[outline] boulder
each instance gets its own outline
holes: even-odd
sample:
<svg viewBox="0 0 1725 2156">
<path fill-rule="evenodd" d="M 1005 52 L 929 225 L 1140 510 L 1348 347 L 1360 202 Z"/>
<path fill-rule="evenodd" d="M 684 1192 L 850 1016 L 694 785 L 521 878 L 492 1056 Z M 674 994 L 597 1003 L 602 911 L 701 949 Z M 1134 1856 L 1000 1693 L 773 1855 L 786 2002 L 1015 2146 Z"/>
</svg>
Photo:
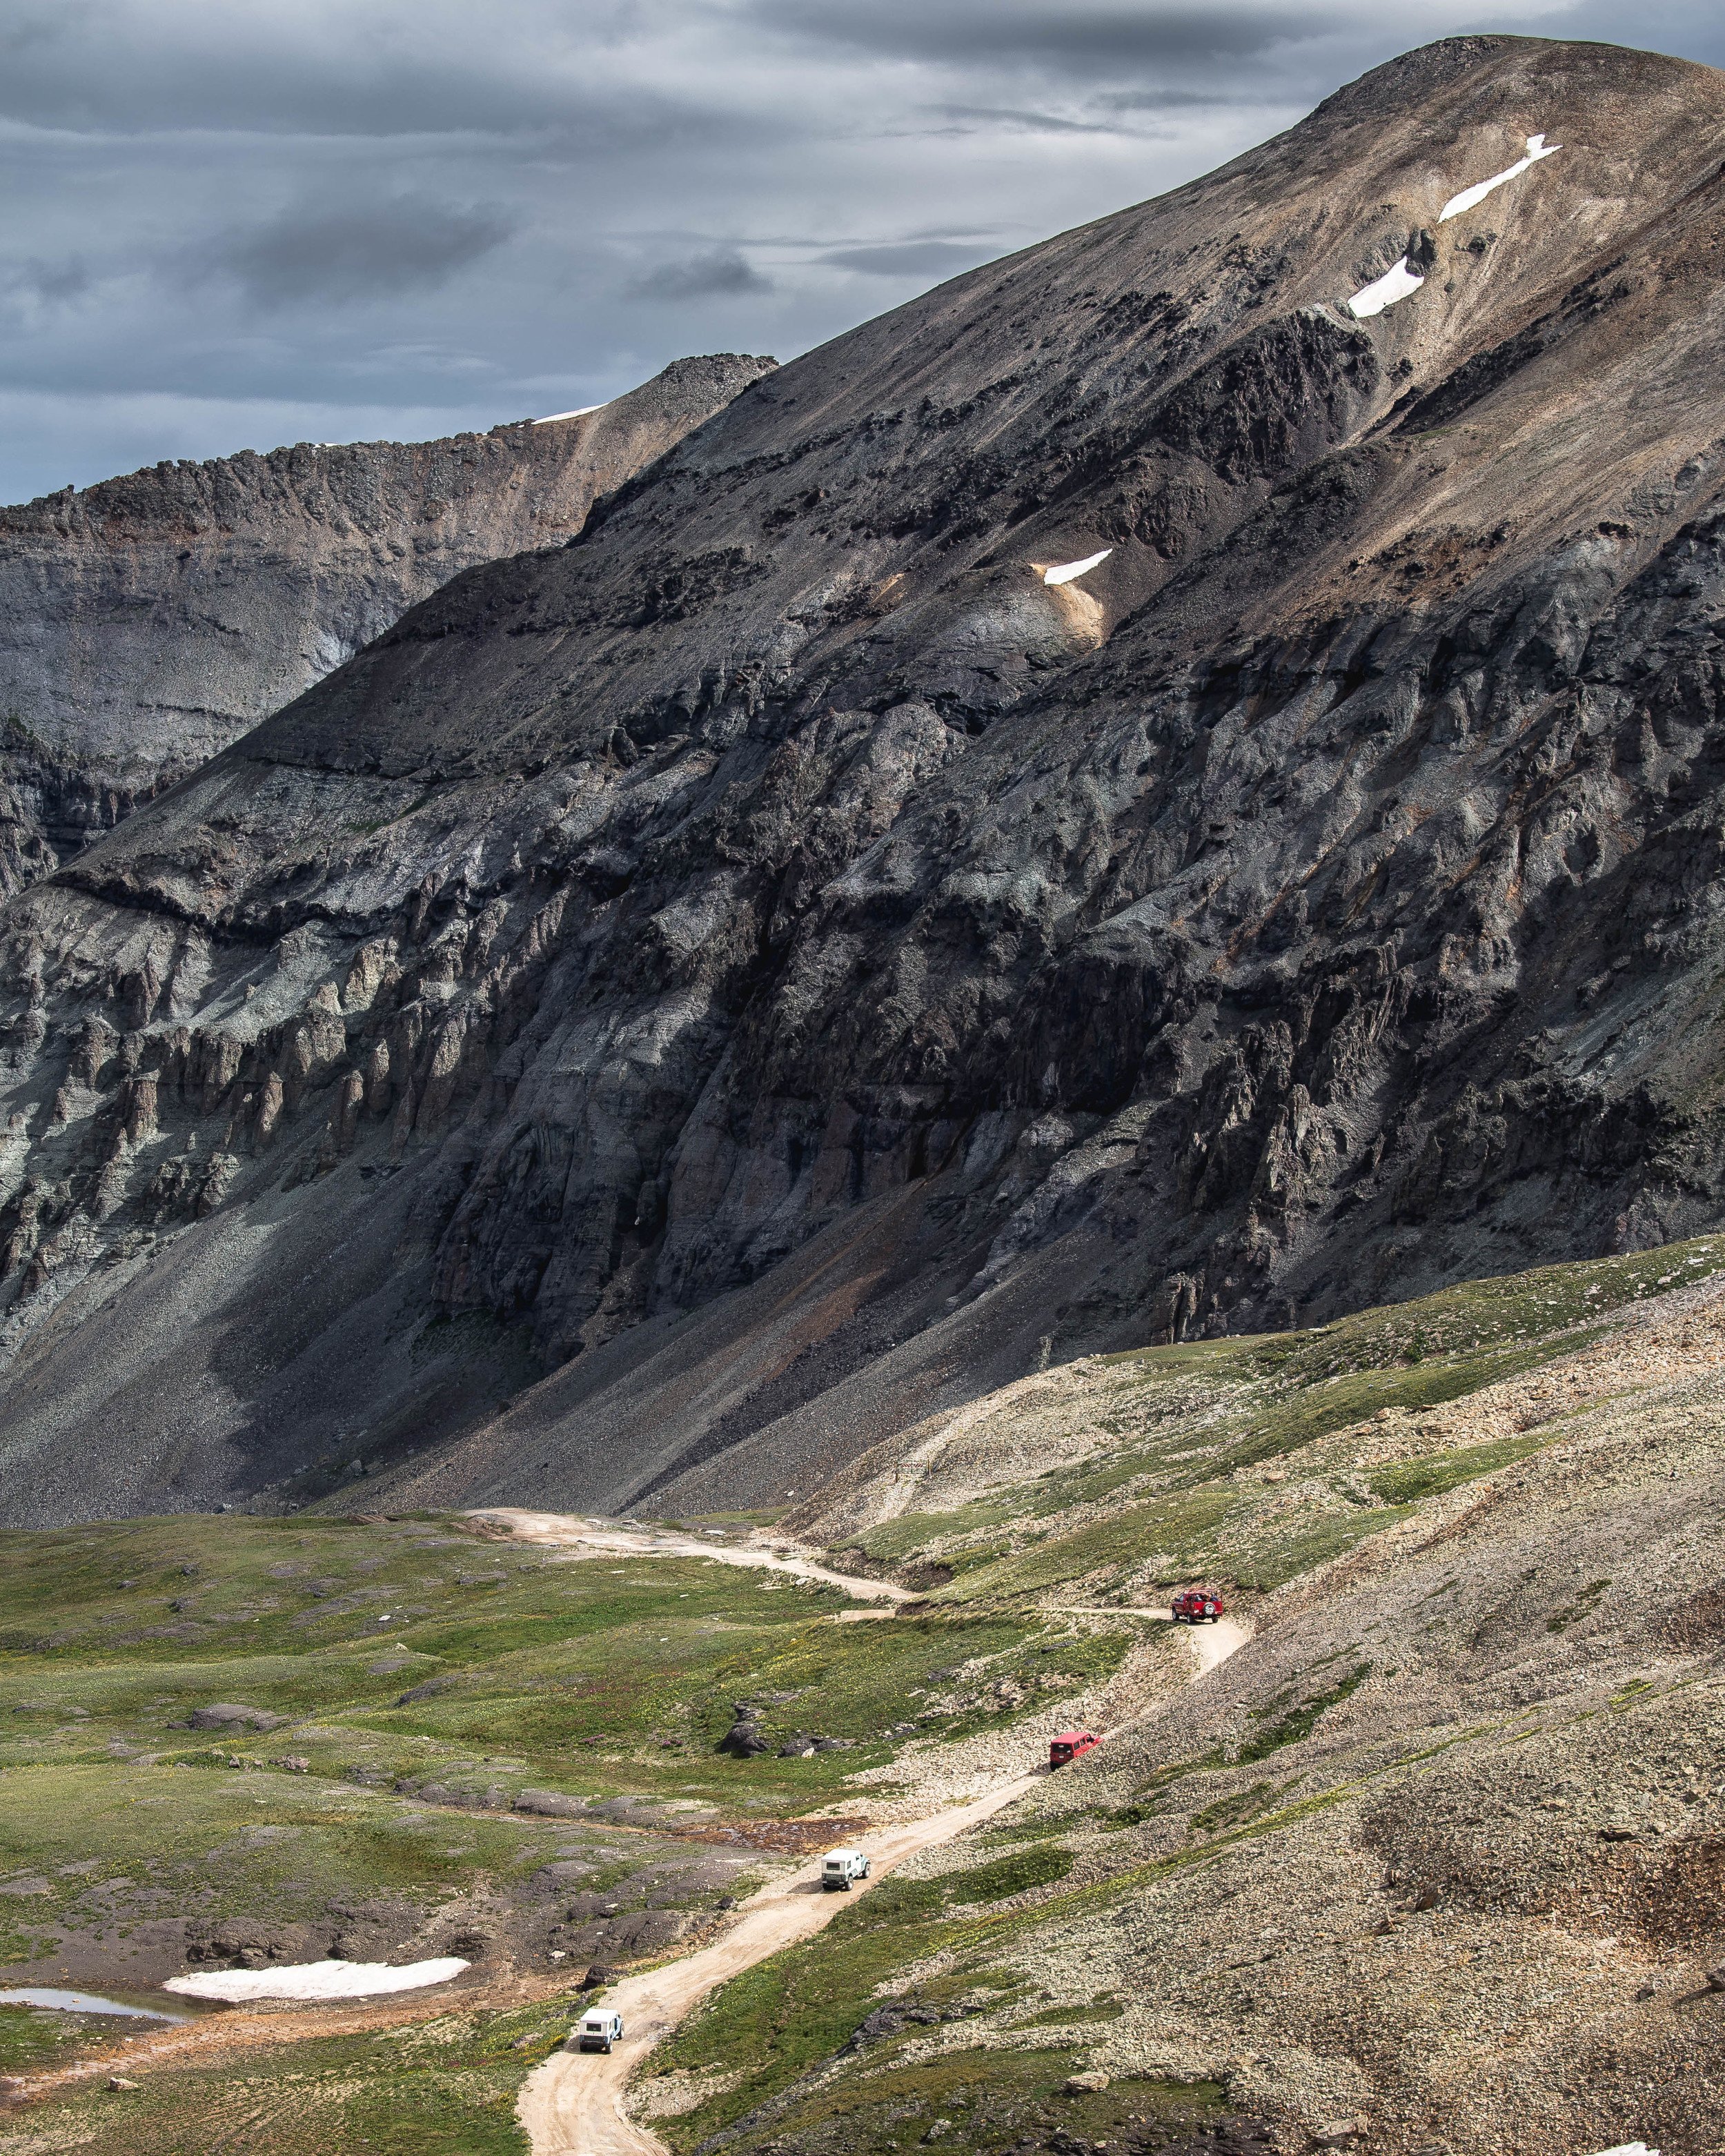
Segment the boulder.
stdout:
<svg viewBox="0 0 1725 2156">
<path fill-rule="evenodd" d="M 514 1799 L 514 1810 L 521 1812 L 545 1817 L 582 1817 L 587 1815 L 588 1808 L 584 1799 L 556 1792 L 528 1789 L 521 1791 Z"/>
<path fill-rule="evenodd" d="M 419 1702 L 449 1688 L 457 1681 L 452 1677 L 437 1677 L 427 1681 L 411 1688 L 398 1697 L 394 1703 L 398 1707 Z"/>
<path fill-rule="evenodd" d="M 285 1717 L 244 1704 L 214 1704 L 194 1709 L 187 1725 L 195 1730 L 228 1730 L 246 1727 L 265 1732 L 283 1725 Z"/>
</svg>

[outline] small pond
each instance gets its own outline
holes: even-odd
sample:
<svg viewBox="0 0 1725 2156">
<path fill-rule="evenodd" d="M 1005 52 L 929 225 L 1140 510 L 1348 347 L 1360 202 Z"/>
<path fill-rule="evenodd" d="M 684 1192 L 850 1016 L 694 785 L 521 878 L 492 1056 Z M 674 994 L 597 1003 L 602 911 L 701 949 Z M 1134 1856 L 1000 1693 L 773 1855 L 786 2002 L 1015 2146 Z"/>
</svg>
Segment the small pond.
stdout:
<svg viewBox="0 0 1725 2156">
<path fill-rule="evenodd" d="M 0 1989 L 0 2006 L 25 2006 L 69 2013 L 141 2018 L 172 2023 L 185 2022 L 196 2017 L 181 2007 L 131 2003 L 74 1990 L 46 1987 L 23 1987 Z"/>
</svg>

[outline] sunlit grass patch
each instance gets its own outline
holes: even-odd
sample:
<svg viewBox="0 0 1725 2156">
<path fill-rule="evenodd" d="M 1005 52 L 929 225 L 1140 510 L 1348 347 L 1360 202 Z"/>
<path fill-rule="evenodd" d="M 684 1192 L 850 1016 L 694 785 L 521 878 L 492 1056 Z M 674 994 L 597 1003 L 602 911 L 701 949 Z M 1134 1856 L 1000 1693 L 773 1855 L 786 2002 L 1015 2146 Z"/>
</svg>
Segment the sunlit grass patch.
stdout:
<svg viewBox="0 0 1725 2156">
<path fill-rule="evenodd" d="M 1030 1549 L 968 1573 L 930 1597 L 936 1603 L 1035 1593 L 1114 1567 L 1131 1569 L 1158 1553 L 1173 1559 L 1211 1537 L 1238 1499 L 1235 1491 L 1205 1489 L 1129 1508 L 1065 1535 L 1053 1535 Z"/>
<path fill-rule="evenodd" d="M 33 2153 L 78 2149 L 104 2156 L 182 2156 L 192 2148 L 267 2148 L 285 2156 L 319 2156 L 364 2147 L 381 2156 L 526 2156 L 529 2143 L 514 2114 L 521 2075 L 566 2034 L 574 2002 L 548 2001 L 503 2013 L 455 2013 L 385 2035 L 330 2036 L 277 2047 L 266 2043 L 206 2066 L 140 2065 L 137 2091 L 116 2097 L 96 2081 L 56 2098 L 50 2107 L 0 2118 L 0 2152 L 15 2138 Z"/>
</svg>

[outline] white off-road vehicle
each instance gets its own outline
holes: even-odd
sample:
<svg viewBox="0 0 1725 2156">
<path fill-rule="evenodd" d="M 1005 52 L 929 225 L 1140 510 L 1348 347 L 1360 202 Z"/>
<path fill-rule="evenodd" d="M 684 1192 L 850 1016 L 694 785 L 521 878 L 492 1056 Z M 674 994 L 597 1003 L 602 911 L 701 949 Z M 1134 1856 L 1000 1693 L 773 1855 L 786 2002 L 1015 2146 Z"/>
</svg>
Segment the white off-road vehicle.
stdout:
<svg viewBox="0 0 1725 2156">
<path fill-rule="evenodd" d="M 614 2043 L 621 2040 L 625 2030 L 621 2015 L 608 2009 L 592 2008 L 586 2011 L 577 2024 L 574 2031 L 577 2049 L 581 2052 L 597 2051 L 609 2053 Z"/>
<path fill-rule="evenodd" d="M 824 1891 L 850 1891 L 855 1881 L 869 1877 L 870 1867 L 870 1859 L 860 1850 L 841 1848 L 828 1852 L 822 1861 L 821 1882 Z"/>
</svg>

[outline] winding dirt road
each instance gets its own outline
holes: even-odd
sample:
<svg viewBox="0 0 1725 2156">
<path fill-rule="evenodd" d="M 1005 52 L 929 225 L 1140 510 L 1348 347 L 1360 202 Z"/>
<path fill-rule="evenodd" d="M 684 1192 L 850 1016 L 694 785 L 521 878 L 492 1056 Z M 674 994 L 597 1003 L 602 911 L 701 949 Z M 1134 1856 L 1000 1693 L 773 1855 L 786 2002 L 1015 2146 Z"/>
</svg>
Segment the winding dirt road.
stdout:
<svg viewBox="0 0 1725 2156">
<path fill-rule="evenodd" d="M 1224 1616 L 1202 1626 L 1194 1625 L 1189 1627 L 1189 1635 L 1196 1656 L 1198 1675 L 1203 1675 L 1228 1659 L 1254 1635 L 1250 1626 Z M 1048 1614 L 1077 1614 L 1107 1617 L 1141 1616 L 1161 1622 L 1173 1622 L 1171 1609 L 1116 1605 L 1052 1605 Z"/>
<path fill-rule="evenodd" d="M 682 1960 L 622 1982 L 606 1992 L 603 2003 L 624 2016 L 626 2037 L 610 2054 L 556 2053 L 524 2083 L 517 2108 L 536 2156 L 667 2156 L 663 2142 L 624 2116 L 620 2102 L 630 2073 L 711 1988 L 822 1928 L 845 1904 L 843 1894 L 826 1892 L 811 1874 L 769 1885 L 742 1906 L 739 1921 L 721 1941 Z M 1036 1785 L 1037 1775 L 1025 1774 L 969 1804 L 860 1839 L 877 1877 L 915 1853 L 957 1835 Z"/>
<path fill-rule="evenodd" d="M 622 2100 L 629 2079 L 643 2059 L 714 1986 L 820 1929 L 845 1903 L 843 1895 L 826 1892 L 813 1875 L 771 1883 L 746 1902 L 724 1938 L 681 1960 L 624 1980 L 604 1993 L 604 2004 L 624 2017 L 625 2037 L 608 2055 L 559 2051 L 526 2079 L 517 2111 L 536 2156 L 668 2156 L 664 2143 L 623 2114 Z M 721 1545 L 679 1532 L 615 1527 L 569 1516 L 495 1507 L 474 1516 L 497 1522 L 528 1543 L 639 1557 L 695 1555 L 830 1582 L 860 1597 L 898 1602 L 916 1599 L 902 1587 L 839 1573 L 805 1558 L 747 1544 Z M 912 1855 L 960 1835 L 1034 1788 L 1046 1769 L 1042 1768 L 1003 1783 L 981 1798 L 857 1839 L 878 1879 Z M 1191 1626 L 1197 1679 L 1224 1661 L 1252 1636 L 1249 1627 L 1226 1618 L 1206 1626 Z M 1046 1613 L 1171 1620 L 1168 1609 L 1070 1605 Z M 1104 1741 L 1133 1726 L 1136 1717 L 1105 1733 Z"/>
<path fill-rule="evenodd" d="M 911 1591 L 891 1583 L 845 1575 L 800 1556 L 783 1555 L 765 1545 L 726 1543 L 675 1530 L 629 1529 L 608 1526 L 577 1517 L 511 1508 L 488 1508 L 469 1516 L 506 1526 L 516 1538 L 542 1547 L 589 1548 L 598 1553 L 618 1553 L 634 1557 L 695 1556 L 755 1569 L 763 1568 L 838 1585 L 860 1599 L 898 1602 L 915 1599 Z"/>
</svg>

